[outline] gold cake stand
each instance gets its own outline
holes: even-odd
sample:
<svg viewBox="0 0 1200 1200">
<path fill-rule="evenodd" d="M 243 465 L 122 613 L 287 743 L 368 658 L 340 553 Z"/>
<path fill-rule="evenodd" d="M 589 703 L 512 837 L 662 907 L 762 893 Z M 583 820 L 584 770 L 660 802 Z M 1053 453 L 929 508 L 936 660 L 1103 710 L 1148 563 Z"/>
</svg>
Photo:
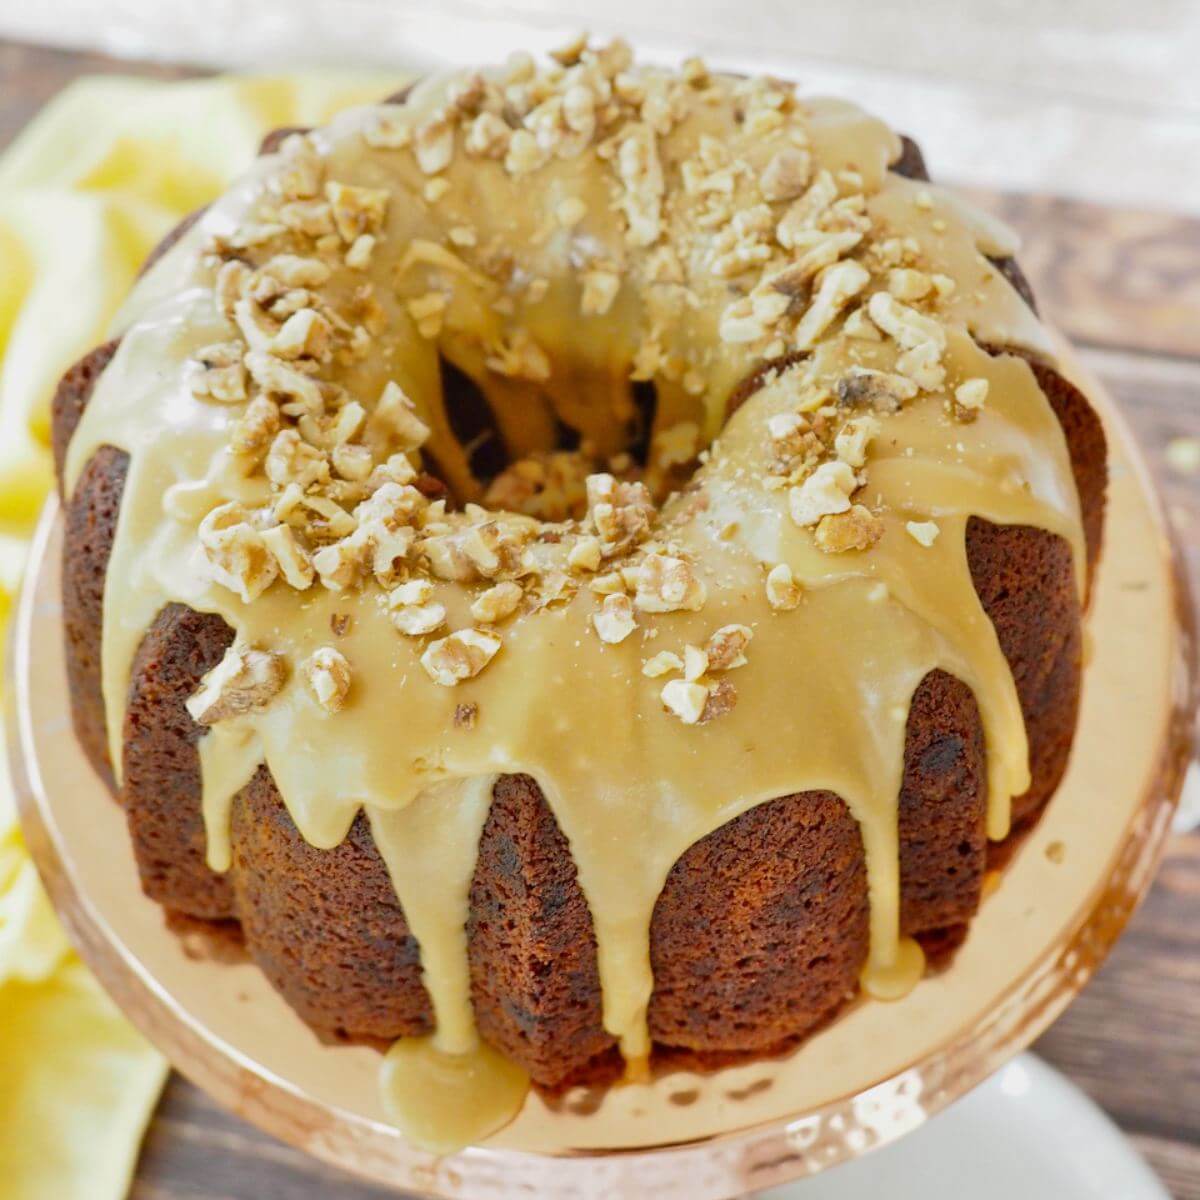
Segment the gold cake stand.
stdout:
<svg viewBox="0 0 1200 1200">
<path fill-rule="evenodd" d="M 61 527 L 57 505 L 51 502 L 40 525 L 14 630 L 8 737 L 27 840 L 56 906 L 84 958 L 132 1021 L 192 1080 L 251 1123 L 332 1163 L 377 1181 L 440 1197 L 532 1196 L 586 1198 L 654 1194 L 660 1200 L 730 1197 L 806 1176 L 896 1139 L 978 1083 L 1047 1027 L 1095 972 L 1148 887 L 1181 789 L 1196 701 L 1194 638 L 1185 586 L 1157 498 L 1131 436 L 1109 400 L 1089 382 L 1108 427 L 1113 467 L 1106 545 L 1095 594 L 1080 727 L 1067 777 L 1045 815 L 985 902 L 951 970 L 925 980 L 903 1001 L 862 1003 L 787 1057 L 701 1074 L 677 1071 L 603 1091 L 577 1091 L 553 1103 L 532 1095 L 516 1121 L 482 1145 L 440 1159 L 408 1146 L 386 1122 L 377 1094 L 378 1054 L 367 1047 L 322 1045 L 240 953 L 216 953 L 204 936 L 170 930 L 161 911 L 142 896 L 122 814 L 77 749 L 68 716 L 59 604 Z"/>
</svg>

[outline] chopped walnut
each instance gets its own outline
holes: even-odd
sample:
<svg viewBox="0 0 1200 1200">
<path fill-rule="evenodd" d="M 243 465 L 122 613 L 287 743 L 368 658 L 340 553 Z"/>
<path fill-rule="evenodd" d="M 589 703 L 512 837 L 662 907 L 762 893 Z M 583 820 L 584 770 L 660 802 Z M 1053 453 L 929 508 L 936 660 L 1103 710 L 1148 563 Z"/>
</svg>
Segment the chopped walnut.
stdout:
<svg viewBox="0 0 1200 1200">
<path fill-rule="evenodd" d="M 318 550 L 312 557 L 313 566 L 323 585 L 331 591 L 341 592 L 353 589 L 363 581 L 365 566 L 365 547 L 360 543 L 354 543 L 348 537 Z"/>
<path fill-rule="evenodd" d="M 512 134 L 510 127 L 496 115 L 485 111 L 471 121 L 467 128 L 464 147 L 468 155 L 502 159 L 506 154 Z"/>
<path fill-rule="evenodd" d="M 844 462 L 828 462 L 820 465 L 800 486 L 791 488 L 789 492 L 789 511 L 794 522 L 801 527 L 811 526 L 827 515 L 842 513 L 850 509 L 850 497 L 859 485 L 853 470 Z"/>
<path fill-rule="evenodd" d="M 407 301 L 406 306 L 417 326 L 418 333 L 423 337 L 431 340 L 437 337 L 441 331 L 449 301 L 446 295 L 439 291 L 431 291 Z"/>
<path fill-rule="evenodd" d="M 322 360 L 328 356 L 332 338 L 332 328 L 327 319 L 313 309 L 304 307 L 289 317 L 269 344 L 270 352 L 284 359 L 307 357 Z"/>
<path fill-rule="evenodd" d="M 245 357 L 245 364 L 254 380 L 265 392 L 280 396 L 299 405 L 302 409 L 315 414 L 322 411 L 324 403 L 319 385 L 315 380 L 276 357 L 263 351 L 250 350 Z"/>
<path fill-rule="evenodd" d="M 420 637 L 434 632 L 445 623 L 447 614 L 443 604 L 431 601 L 427 603 L 419 604 L 400 605 L 391 609 L 390 616 L 392 623 L 399 632 L 410 637 Z"/>
<path fill-rule="evenodd" d="M 222 312 L 229 317 L 233 316 L 235 303 L 242 298 L 243 292 L 251 276 L 251 269 L 238 258 L 222 263 L 217 273 L 214 290 L 215 298 Z"/>
<path fill-rule="evenodd" d="M 583 276 L 583 288 L 581 300 L 581 311 L 583 315 L 602 315 L 608 312 L 616 296 L 620 286 L 620 277 L 615 272 L 597 269 L 585 272 Z"/>
<path fill-rule="evenodd" d="M 286 227 L 308 238 L 318 239 L 326 235 L 335 235 L 335 225 L 331 206 L 326 200 L 315 199 L 296 201 L 283 205 L 279 211 L 280 219 Z"/>
<path fill-rule="evenodd" d="M 602 547 L 598 538 L 590 536 L 582 536 L 575 541 L 568 553 L 567 562 L 572 569 L 587 572 L 594 572 L 600 567 L 602 560 Z"/>
<path fill-rule="evenodd" d="M 338 233 L 346 244 L 353 244 L 361 234 L 377 234 L 383 227 L 389 197 L 388 190 L 353 186 L 332 181 L 325 186 L 325 194 L 330 206 L 334 225 Z"/>
<path fill-rule="evenodd" d="M 703 607 L 707 597 L 706 585 L 696 575 L 690 563 L 683 559 L 653 552 L 643 559 L 637 572 L 637 590 L 634 602 L 639 609 L 646 612 L 661 613 L 683 610 L 696 611 Z"/>
<path fill-rule="evenodd" d="M 827 170 L 821 169 L 802 196 L 795 200 L 776 226 L 776 238 L 784 248 L 793 248 L 800 234 L 805 231 L 817 228 L 818 221 L 836 199 L 838 194 L 837 184 Z"/>
<path fill-rule="evenodd" d="M 414 404 L 396 382 L 390 380 L 385 386 L 375 409 L 368 418 L 365 436 L 368 444 L 375 446 L 381 455 L 389 453 L 397 449 L 408 451 L 415 450 L 425 443 L 430 435 L 429 427 L 417 416 Z"/>
<path fill-rule="evenodd" d="M 262 532 L 262 540 L 275 561 L 284 580 L 289 586 L 297 590 L 306 590 L 314 583 L 315 571 L 309 551 L 297 540 L 294 532 L 289 526 L 281 524 Z"/>
<path fill-rule="evenodd" d="M 795 340 L 796 349 L 811 349 L 847 303 L 865 287 L 870 278 L 866 269 L 853 260 L 846 260 L 827 268 L 819 277 L 818 290 L 796 329 Z"/>
<path fill-rule="evenodd" d="M 464 680 L 477 676 L 488 664 L 500 649 L 502 644 L 500 637 L 486 630 L 467 628 L 451 634 L 430 644 L 421 657 L 420 662 L 435 683 L 444 686 L 454 686 Z"/>
<path fill-rule="evenodd" d="M 400 149 L 409 145 L 412 139 L 411 127 L 406 116 L 382 109 L 371 114 L 363 125 L 363 137 L 367 144 L 378 149 Z"/>
<path fill-rule="evenodd" d="M 300 199 L 313 197 L 319 192 L 323 171 L 321 159 L 311 139 L 304 134 L 296 133 L 285 138 L 279 149 L 280 166 L 269 182 L 271 187 L 282 196 L 291 199 Z"/>
<path fill-rule="evenodd" d="M 851 312 L 843 323 L 842 332 L 849 337 L 862 340 L 880 341 L 882 336 L 878 328 L 870 319 L 865 309 L 860 307 Z"/>
<path fill-rule="evenodd" d="M 988 395 L 989 387 L 989 381 L 982 377 L 974 377 L 966 380 L 955 388 L 955 400 L 961 408 L 974 413 L 984 406 Z"/>
<path fill-rule="evenodd" d="M 772 288 L 794 299 L 806 295 L 811 280 L 821 272 L 835 264 L 861 241 L 862 235 L 857 231 L 840 231 L 814 230 L 795 235 L 793 250 L 799 252 L 791 265 L 763 280 L 763 286 Z"/>
<path fill-rule="evenodd" d="M 714 671 L 731 670 L 746 664 L 745 650 L 754 634 L 749 627 L 739 624 L 728 624 L 717 629 L 710 637 L 705 647 L 708 669 Z"/>
<path fill-rule="evenodd" d="M 883 534 L 883 522 L 863 505 L 855 504 L 845 511 L 825 516 L 818 522 L 815 533 L 816 546 L 823 552 L 832 553 L 866 550 L 876 543 Z"/>
<path fill-rule="evenodd" d="M 667 710 L 688 725 L 696 724 L 701 720 L 708 700 L 709 688 L 703 684 L 682 679 L 673 679 L 664 685 L 661 692 L 661 700 Z"/>
<path fill-rule="evenodd" d="M 711 76 L 707 65 L 702 58 L 693 56 L 684 60 L 680 69 L 681 77 L 691 86 L 697 88 L 703 88 L 710 82 Z"/>
<path fill-rule="evenodd" d="M 319 647 L 304 663 L 303 672 L 310 691 L 321 707 L 328 713 L 336 713 L 343 707 L 350 690 L 352 679 L 350 665 L 345 656 L 332 647 Z"/>
<path fill-rule="evenodd" d="M 328 282 L 331 276 L 330 268 L 320 259 L 289 254 L 280 254 L 272 257 L 262 269 L 264 275 L 269 277 L 290 289 L 304 289 L 319 288 Z"/>
<path fill-rule="evenodd" d="M 734 708 L 737 702 L 737 692 L 733 684 L 728 679 L 721 679 L 711 685 L 699 720 L 699 724 L 705 724 L 726 714 Z"/>
<path fill-rule="evenodd" d="M 683 675 L 685 680 L 692 682 L 702 680 L 709 668 L 709 663 L 706 650 L 688 643 L 684 648 L 683 663 Z"/>
<path fill-rule="evenodd" d="M 547 354 L 527 330 L 519 329 L 495 346 L 485 360 L 485 365 L 491 370 L 504 376 L 544 383 L 551 376 L 551 365 Z"/>
<path fill-rule="evenodd" d="M 549 52 L 550 56 L 561 65 L 565 67 L 576 65 L 588 48 L 589 38 L 587 32 L 580 32 L 572 37 L 567 43 Z"/>
<path fill-rule="evenodd" d="M 888 292 L 875 292 L 868 301 L 868 312 L 873 322 L 881 329 L 892 337 L 906 350 L 926 343 L 932 343 L 940 349 L 945 347 L 946 335 L 944 327 L 937 321 L 900 302 Z"/>
<path fill-rule="evenodd" d="M 266 707 L 282 688 L 287 679 L 287 663 L 282 656 L 235 643 L 226 652 L 220 663 L 202 678 L 200 688 L 186 702 L 187 711 L 198 724 L 209 725 Z"/>
<path fill-rule="evenodd" d="M 923 272 L 910 268 L 892 268 L 888 274 L 888 292 L 898 300 L 907 301 L 916 300 L 926 296 L 933 288 L 933 283 L 930 277 Z"/>
<path fill-rule="evenodd" d="M 665 184 L 654 131 L 648 124 L 635 123 L 626 127 L 617 155 L 617 170 L 624 187 L 620 204 L 628 224 L 628 241 L 635 246 L 649 246 L 659 239 L 662 227 L 661 210 Z"/>
<path fill-rule="evenodd" d="M 619 644 L 637 629 L 637 622 L 630 599 L 622 593 L 605 595 L 601 608 L 591 616 L 592 623 L 600 640 L 608 644 Z"/>
<path fill-rule="evenodd" d="M 903 403 L 914 398 L 920 391 L 914 382 L 902 375 L 855 366 L 837 384 L 838 403 L 848 408 L 869 407 L 881 412 L 893 412 L 899 409 Z"/>
<path fill-rule="evenodd" d="M 698 425 L 691 421 L 681 421 L 657 433 L 652 441 L 651 456 L 655 465 L 665 470 L 690 464 L 695 460 L 700 448 L 700 431 Z"/>
<path fill-rule="evenodd" d="M 428 175 L 438 174 L 451 164 L 454 151 L 454 125 L 446 112 L 438 112 L 416 129 L 413 141 L 414 151 L 420 171 Z"/>
<path fill-rule="evenodd" d="M 281 488 L 293 483 L 302 491 L 316 484 L 324 484 L 329 478 L 328 460 L 324 452 L 302 441 L 296 429 L 283 429 L 274 437 L 266 457 L 265 470 L 270 481 Z"/>
<path fill-rule="evenodd" d="M 864 467 L 867 449 L 873 439 L 878 436 L 882 427 L 878 419 L 869 414 L 846 421 L 835 437 L 835 450 L 839 460 L 856 469 Z"/>
<path fill-rule="evenodd" d="M 580 197 L 571 196 L 564 199 L 558 203 L 555 212 L 559 224 L 565 228 L 573 228 L 587 215 L 587 205 Z"/>
<path fill-rule="evenodd" d="M 507 172 L 514 176 L 521 176 L 533 172 L 545 163 L 547 155 L 531 132 L 523 128 L 513 131 L 510 135 L 504 155 L 504 165 Z"/>
<path fill-rule="evenodd" d="M 389 606 L 396 607 L 423 604 L 429 601 L 435 592 L 433 586 L 427 579 L 414 579 L 401 584 L 394 588 L 389 595 Z"/>
<path fill-rule="evenodd" d="M 191 389 L 196 398 L 213 400 L 221 403 L 238 403 L 246 399 L 246 372 L 243 363 L 243 345 L 238 342 L 226 342 L 208 346 L 197 351 L 192 361 L 195 368 L 191 376 Z"/>
<path fill-rule="evenodd" d="M 366 270 L 370 263 L 377 241 L 376 235 L 364 233 L 358 236 L 347 250 L 344 259 L 347 266 L 355 270 Z"/>
<path fill-rule="evenodd" d="M 605 556 L 609 556 L 631 544 L 641 540 L 648 534 L 655 509 L 648 490 L 642 483 L 618 481 L 612 474 L 598 473 L 587 477 L 586 486 L 589 520 L 599 536 Z"/>
<path fill-rule="evenodd" d="M 342 479 L 359 482 L 364 481 L 370 477 L 375 466 L 374 456 L 366 446 L 353 444 L 336 445 L 331 454 L 331 462 L 335 471 Z"/>
<path fill-rule="evenodd" d="M 766 592 L 769 605 L 777 611 L 789 611 L 797 608 L 803 597 L 803 587 L 795 579 L 791 569 L 787 564 L 781 563 L 771 568 L 766 578 Z"/>
<path fill-rule="evenodd" d="M 779 201 L 792 199 L 800 195 L 807 186 L 811 170 L 811 156 L 806 149 L 795 147 L 785 147 L 775 153 L 767 165 L 759 181 L 763 194 L 768 201 Z"/>
<path fill-rule="evenodd" d="M 939 526 L 932 519 L 921 522 L 911 521 L 906 522 L 906 530 L 911 537 L 926 549 L 932 547 L 940 532 Z"/>
<path fill-rule="evenodd" d="M 670 651 L 662 651 L 643 662 L 642 673 L 645 677 L 654 678 L 676 671 L 683 671 L 683 661 L 678 655 Z"/>
<path fill-rule="evenodd" d="M 588 584 L 589 590 L 596 594 L 601 595 L 617 594 L 626 590 L 626 584 L 621 571 L 611 571 L 597 576 Z"/>
<path fill-rule="evenodd" d="M 512 615 L 520 604 L 523 597 L 523 591 L 519 584 L 511 581 L 502 581 L 483 592 L 472 604 L 470 610 L 472 615 L 476 620 L 487 623 L 496 623 Z"/>
<path fill-rule="evenodd" d="M 215 582 L 231 590 L 247 603 L 255 599 L 273 583 L 278 574 L 278 568 L 249 512 L 240 503 L 230 502 L 213 509 L 201 522 L 198 533 L 199 542 Z"/>
</svg>

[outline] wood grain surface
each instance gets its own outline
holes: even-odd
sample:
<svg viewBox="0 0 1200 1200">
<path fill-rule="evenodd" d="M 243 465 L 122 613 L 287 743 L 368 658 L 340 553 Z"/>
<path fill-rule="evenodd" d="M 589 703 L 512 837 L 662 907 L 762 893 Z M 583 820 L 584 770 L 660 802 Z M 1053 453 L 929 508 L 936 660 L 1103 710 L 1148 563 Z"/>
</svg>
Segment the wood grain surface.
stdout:
<svg viewBox="0 0 1200 1200">
<path fill-rule="evenodd" d="M 1200 596 L 1200 464 L 1185 466 L 1187 439 L 1200 439 L 1200 221 L 1188 216 L 1112 209 L 1052 196 L 975 193 L 976 198 L 1017 227 L 1025 240 L 1020 260 L 1033 282 L 1043 314 L 1081 346 L 1086 363 L 1114 390 L 1150 458 L 1186 553 L 1194 592 Z M 1157 882 L 1108 963 L 1034 1049 L 1090 1094 L 1130 1136 L 1178 1200 L 1200 1200 L 1200 832 L 1173 837 Z M 395 1194 L 359 1183 L 260 1133 L 220 1110 L 185 1080 L 173 1076 L 146 1141 L 133 1193 L 136 1200 L 296 1200 L 335 1194 L 350 1200 Z M 6 144 L 53 93 L 79 73 L 118 70 L 172 77 L 187 72 L 0 42 L 0 147 Z"/>
</svg>

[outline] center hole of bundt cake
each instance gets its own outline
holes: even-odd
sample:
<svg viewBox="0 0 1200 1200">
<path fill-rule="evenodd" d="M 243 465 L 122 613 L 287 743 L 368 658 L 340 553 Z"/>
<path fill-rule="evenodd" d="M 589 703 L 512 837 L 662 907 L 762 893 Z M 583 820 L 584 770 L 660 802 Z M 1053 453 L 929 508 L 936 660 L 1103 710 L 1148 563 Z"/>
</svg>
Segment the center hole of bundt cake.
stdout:
<svg viewBox="0 0 1200 1200">
<path fill-rule="evenodd" d="M 483 389 L 464 371 L 443 357 L 441 364 L 443 401 L 451 432 L 464 453 L 478 492 L 474 497 L 449 496 L 456 505 L 469 498 L 491 510 L 516 511 L 550 522 L 582 518 L 587 511 L 586 476 L 599 472 L 611 473 L 623 479 L 644 481 L 658 501 L 687 483 L 695 469 L 700 448 L 697 427 L 689 439 L 657 430 L 658 394 L 653 381 L 630 381 L 625 411 L 611 414 L 617 429 L 617 453 L 601 454 L 580 431 L 556 414 L 534 446 L 515 451 Z M 425 470 L 440 480 L 444 477 L 434 452 L 425 451 Z"/>
</svg>

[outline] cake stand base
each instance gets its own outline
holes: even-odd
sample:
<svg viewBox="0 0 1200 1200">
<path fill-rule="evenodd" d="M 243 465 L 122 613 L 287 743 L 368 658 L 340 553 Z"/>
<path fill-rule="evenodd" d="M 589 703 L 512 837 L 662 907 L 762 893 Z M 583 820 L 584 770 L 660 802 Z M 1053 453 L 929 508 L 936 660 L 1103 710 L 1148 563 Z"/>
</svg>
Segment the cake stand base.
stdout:
<svg viewBox="0 0 1200 1200">
<path fill-rule="evenodd" d="M 1095 590 L 1081 720 L 1068 774 L 1050 806 L 982 908 L 951 970 L 923 981 L 901 1001 L 860 1003 L 790 1055 L 704 1075 L 679 1071 L 603 1091 L 576 1091 L 553 1103 L 533 1094 L 514 1123 L 481 1145 L 441 1159 L 412 1148 L 386 1123 L 378 1097 L 379 1054 L 366 1047 L 322 1045 L 243 956 L 215 952 L 209 939 L 169 928 L 162 911 L 142 896 L 122 814 L 88 766 L 71 734 L 60 625 L 61 521 L 56 503 L 47 505 L 13 631 L 9 724 L 11 759 L 27 840 L 52 897 L 82 955 L 133 1022 L 187 1075 L 229 1108 L 269 1132 L 359 1175 L 440 1197 L 604 1197 L 653 1194 L 659 1200 L 731 1197 L 807 1176 L 901 1137 L 988 1076 L 1042 1031 L 1094 973 L 1149 884 L 1178 796 L 1189 752 L 1195 676 L 1190 610 L 1163 517 L 1131 436 L 1099 388 L 1088 384 L 1109 430 L 1113 470 L 1105 548 Z"/>
</svg>

